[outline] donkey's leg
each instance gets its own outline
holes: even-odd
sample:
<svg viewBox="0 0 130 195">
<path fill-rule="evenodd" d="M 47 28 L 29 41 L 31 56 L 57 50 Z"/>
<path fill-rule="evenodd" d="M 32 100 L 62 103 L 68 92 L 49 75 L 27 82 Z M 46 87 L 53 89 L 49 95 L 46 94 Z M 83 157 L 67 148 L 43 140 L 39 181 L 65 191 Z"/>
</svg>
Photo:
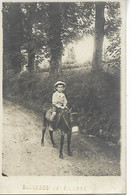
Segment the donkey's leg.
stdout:
<svg viewBox="0 0 130 195">
<path fill-rule="evenodd" d="M 47 122 L 45 117 L 46 113 L 44 110 L 43 115 L 43 125 L 42 134 L 41 145 L 44 146 L 44 135 L 46 131 Z"/>
<path fill-rule="evenodd" d="M 42 137 L 41 142 L 41 146 L 44 146 L 44 135 L 46 131 L 46 128 L 43 128 L 42 131 Z"/>
<path fill-rule="evenodd" d="M 72 156 L 72 153 L 70 149 L 71 139 L 71 133 L 70 131 L 67 135 L 67 147 L 68 155 L 71 156 Z"/>
<path fill-rule="evenodd" d="M 49 131 L 50 135 L 50 138 L 54 148 L 55 146 L 56 148 L 56 145 L 53 138 L 53 131 Z"/>
<path fill-rule="evenodd" d="M 61 132 L 61 136 L 60 147 L 60 151 L 59 158 L 63 159 L 63 151 L 62 153 L 64 142 L 64 132 Z"/>
</svg>

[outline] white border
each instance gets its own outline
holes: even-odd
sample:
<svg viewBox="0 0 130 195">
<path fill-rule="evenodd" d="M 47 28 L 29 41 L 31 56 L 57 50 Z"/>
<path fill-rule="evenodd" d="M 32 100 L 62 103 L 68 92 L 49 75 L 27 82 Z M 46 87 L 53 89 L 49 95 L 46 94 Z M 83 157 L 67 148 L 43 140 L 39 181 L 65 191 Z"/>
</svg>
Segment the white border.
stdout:
<svg viewBox="0 0 130 195">
<path fill-rule="evenodd" d="M 130 181 L 130 122 L 129 118 L 130 114 L 130 54 L 129 56 L 130 49 L 130 1 L 128 0 L 127 1 L 127 183 Z M 130 185 L 127 184 L 127 189 L 127 194 L 130 195 Z"/>
<path fill-rule="evenodd" d="M 0 193 L 3 194 L 87 194 L 96 194 L 96 193 L 100 194 L 105 193 L 103 194 L 115 193 L 124 194 L 126 191 L 126 175 L 125 171 L 126 167 L 125 161 L 126 155 L 125 157 L 126 149 L 125 135 L 126 133 L 125 131 L 126 125 L 125 121 L 126 115 L 125 101 L 126 95 L 126 84 L 124 76 L 125 76 L 125 52 L 126 54 L 125 45 L 125 24 L 126 16 L 124 11 L 125 9 L 125 0 L 119 0 L 117 1 L 121 2 L 123 7 L 122 18 L 123 25 L 122 30 L 122 43 L 123 41 L 122 48 L 122 60 L 123 64 L 122 69 L 122 78 L 124 78 L 121 83 L 122 89 L 121 107 L 122 111 L 121 119 L 122 127 L 122 133 L 121 162 L 121 171 L 122 175 L 120 176 L 110 176 L 106 177 L 106 176 L 95 177 L 69 176 L 71 177 L 63 176 L 44 176 L 37 177 L 32 176 L 20 177 L 21 176 L 8 177 L 8 178 L 0 176 Z M 35 186 L 40 185 L 43 187 L 43 185 L 50 186 L 48 190 L 37 190 Z M 0 39 L 1 51 L 2 51 L 2 28 L 0 29 L 1 33 L 1 41 Z M 77 186 L 85 186 L 84 190 L 79 190 L 78 191 Z M 31 188 L 32 189 L 23 189 L 23 185 L 25 185 Z M 64 186 L 69 186 L 71 187 L 67 189 L 69 190 L 64 190 Z M 1 75 L 2 73 L 2 63 L 0 67 L 1 69 Z M 58 186 L 59 190 L 57 191 L 55 187 Z M 2 133 L 0 130 L 0 137 L 2 137 Z M 15 0 L 15 2 L 20 2 L 20 0 Z M 2 93 L 2 83 L 1 85 L 1 95 Z M 12 2 L 8 0 L 6 1 L 2 1 L 5 2 Z M 28 1 L 28 2 L 33 2 L 35 0 L 30 0 L 32 1 Z M 130 77 L 128 74 L 128 68 L 127 71 L 128 78 Z M 27 1 L 23 0 L 22 2 L 27 2 Z M 0 15 L 1 13 L 0 17 L 1 19 L 2 13 L 1 12 Z M 2 108 L 1 110 L 1 117 L 2 115 Z M 2 58 L 2 52 L 1 53 L 1 60 Z M 2 130 L 2 125 L 0 126 Z M 110 1 L 114 1 L 116 0 L 112 0 Z M 36 0 L 39 1 L 41 0 Z M 91 1 L 93 0 L 88 0 Z M 2 22 L 1 25 L 2 27 Z M 127 56 L 129 55 L 128 53 Z M 1 153 L 0 156 L 1 158 Z"/>
</svg>

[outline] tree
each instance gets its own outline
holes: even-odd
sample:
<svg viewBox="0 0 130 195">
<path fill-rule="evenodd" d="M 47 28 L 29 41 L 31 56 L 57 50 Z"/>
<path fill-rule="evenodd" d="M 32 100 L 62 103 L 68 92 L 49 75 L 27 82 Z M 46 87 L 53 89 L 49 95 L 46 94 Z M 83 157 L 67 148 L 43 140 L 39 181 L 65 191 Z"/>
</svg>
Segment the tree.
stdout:
<svg viewBox="0 0 130 195">
<path fill-rule="evenodd" d="M 95 3 L 96 8 L 95 21 L 95 43 L 93 59 L 93 65 L 92 70 L 100 70 L 103 68 L 102 59 L 103 58 L 106 60 L 110 61 L 111 60 L 117 61 L 117 64 L 120 64 L 121 47 L 120 42 L 121 42 L 120 37 L 121 20 L 120 13 L 120 3 L 116 2 L 109 2 L 105 3 L 101 2 L 103 3 Z M 105 52 L 103 54 L 103 42 L 104 36 L 108 39 L 110 43 Z M 116 63 L 113 65 L 117 67 Z"/>
<path fill-rule="evenodd" d="M 57 3 L 57 2 L 55 3 L 49 3 L 48 8 L 49 25 L 48 34 L 48 43 L 50 51 L 50 73 L 56 73 L 60 72 L 61 68 L 61 60 L 63 47 L 61 39 L 61 21 L 61 3 Z"/>
<path fill-rule="evenodd" d="M 22 26 L 21 13 L 20 4 L 18 3 L 3 3 L 3 58 L 4 72 L 5 72 L 9 69 L 13 69 L 14 72 L 17 73 L 21 71 L 21 63 L 22 59 L 21 50 L 21 46 L 23 42 L 23 30 Z"/>
<path fill-rule="evenodd" d="M 95 71 L 99 70 L 98 71 L 102 69 L 102 51 L 103 47 L 104 33 L 104 22 L 105 24 L 104 13 L 105 3 L 103 2 L 99 2 L 95 3 L 96 8 L 95 21 L 95 29 L 94 42 L 94 46 L 93 63 L 92 70 Z"/>
<path fill-rule="evenodd" d="M 110 45 L 107 48 L 104 55 L 105 60 L 115 60 L 115 58 L 118 62 L 120 61 L 121 49 L 121 40 L 120 35 L 121 25 L 120 8 L 120 4 L 116 2 L 109 2 L 108 4 L 107 2 L 105 6 L 106 10 L 105 24 L 104 33 L 105 37 L 110 41 Z"/>
<path fill-rule="evenodd" d="M 4 59 L 7 61 L 12 64 L 13 68 L 19 72 L 21 67 L 21 55 L 20 48 L 21 46 L 27 50 L 28 54 L 28 67 L 29 71 L 34 70 L 34 64 L 35 56 L 41 55 L 46 58 L 50 61 L 50 72 L 53 73 L 60 72 L 61 68 L 61 59 L 64 49 L 68 43 L 75 42 L 81 38 L 89 34 L 95 37 L 95 48 L 93 58 L 93 70 L 100 69 L 102 68 L 102 56 L 103 52 L 102 50 L 104 35 L 111 41 L 111 45 L 108 47 L 109 55 L 114 56 L 113 54 L 120 56 L 120 25 L 121 23 L 119 15 L 120 13 L 120 8 L 119 3 L 115 3 L 111 2 L 107 3 L 77 2 L 69 3 L 71 2 L 53 3 L 55 2 L 45 3 L 38 2 L 36 3 L 4 3 L 3 9 L 4 23 L 4 55 Z M 104 6 L 106 11 L 104 19 Z M 15 50 L 13 49 L 15 44 Z M 95 28 L 94 25 L 94 20 L 95 22 Z"/>
<path fill-rule="evenodd" d="M 35 23 L 36 23 L 36 17 L 37 7 L 37 3 L 26 3 L 24 4 L 23 2 L 22 7 L 22 11 L 23 15 L 22 19 L 24 30 L 24 34 L 25 42 L 24 46 L 27 50 L 28 56 L 28 69 L 29 71 L 33 71 L 34 69 L 34 67 L 35 53 L 36 55 L 35 50 L 35 40 L 33 32 L 33 28 Z"/>
<path fill-rule="evenodd" d="M 93 35 L 94 29 L 94 14 L 95 16 L 94 7 L 94 3 L 90 2 L 66 3 L 62 3 L 62 14 L 63 12 L 62 21 L 62 35 L 63 43 L 65 46 L 69 43 L 75 41 L 77 41 L 87 35 Z"/>
<path fill-rule="evenodd" d="M 12 10 L 7 13 L 8 17 L 12 16 L 16 19 L 20 18 L 21 21 L 19 23 L 21 28 L 23 28 L 21 31 L 23 36 L 22 41 L 19 45 L 19 50 L 17 47 L 17 52 L 18 50 L 20 54 L 20 47 L 25 48 L 28 54 L 28 67 L 29 71 L 34 70 L 34 63 L 35 55 L 40 53 L 44 53 L 44 56 L 50 60 L 50 72 L 53 73 L 59 72 L 61 68 L 61 60 L 63 49 L 69 42 L 73 41 L 78 40 L 78 38 L 83 36 L 84 33 L 89 33 L 91 28 L 84 28 L 86 25 L 90 27 L 93 22 L 92 17 L 93 12 L 91 12 L 93 5 L 92 3 L 42 3 L 16 3 L 20 10 L 16 10 L 16 4 L 9 4 Z M 14 43 L 18 43 L 17 39 Z M 7 22 L 11 25 L 10 21 Z M 19 15 L 16 17 L 17 13 Z M 6 25 L 3 26 L 6 28 Z M 8 34 L 10 35 L 10 31 Z"/>
<path fill-rule="evenodd" d="M 31 14 L 33 15 L 33 23 L 33 33 L 31 33 L 30 37 L 33 36 L 34 47 L 33 48 L 34 53 L 39 55 L 42 54 L 42 56 L 47 57 L 50 62 L 50 74 L 56 74 L 60 72 L 62 67 L 61 60 L 63 52 L 65 47 L 69 42 L 76 41 L 80 38 L 84 36 L 84 34 L 94 33 L 93 32 L 93 14 L 94 16 L 93 7 L 94 3 L 43 3 L 39 2 L 36 7 L 38 8 L 34 9 L 35 13 Z M 30 12 L 29 11 L 31 7 L 25 7 L 26 11 L 25 16 L 27 18 L 26 14 Z M 27 27 L 30 26 L 30 21 L 29 24 L 28 24 L 25 19 L 25 24 L 27 23 Z M 28 14 L 28 16 L 30 19 L 30 14 Z M 37 14 L 36 16 L 36 9 L 37 11 L 38 9 Z M 84 28 L 87 26 L 89 28 Z M 27 29 L 27 33 L 28 31 L 28 27 Z"/>
<path fill-rule="evenodd" d="M 64 47 L 70 42 L 75 41 L 87 34 L 93 33 L 93 3 L 65 3 L 61 2 L 63 3 L 48 3 L 48 8 L 47 10 L 49 19 L 48 40 L 48 44 L 50 51 L 50 71 L 51 73 L 55 73 L 60 72 L 61 68 L 61 59 Z M 84 27 L 88 27 L 89 28 L 84 28 Z"/>
</svg>

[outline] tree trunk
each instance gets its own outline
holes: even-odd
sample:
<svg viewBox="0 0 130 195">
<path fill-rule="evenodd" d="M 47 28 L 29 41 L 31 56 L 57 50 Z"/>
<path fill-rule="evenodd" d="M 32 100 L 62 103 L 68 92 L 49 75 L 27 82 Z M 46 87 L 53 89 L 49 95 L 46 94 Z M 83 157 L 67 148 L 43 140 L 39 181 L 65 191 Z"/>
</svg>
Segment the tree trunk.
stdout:
<svg viewBox="0 0 130 195">
<path fill-rule="evenodd" d="M 27 22 L 28 26 L 27 24 L 28 36 L 28 49 L 27 47 L 28 55 L 28 70 L 30 71 L 34 71 L 34 67 L 35 53 L 34 41 L 32 29 L 33 29 L 33 20 L 35 16 L 34 15 L 36 7 L 36 3 L 31 3 L 30 6 L 26 5 L 26 9 L 28 10 L 28 20 Z"/>
<path fill-rule="evenodd" d="M 30 71 L 34 71 L 34 67 L 35 53 L 32 51 L 34 50 L 30 48 L 29 50 L 28 48 L 28 70 Z"/>
<path fill-rule="evenodd" d="M 104 11 L 105 3 L 103 2 L 98 2 L 94 4 L 96 5 L 96 10 L 95 25 L 95 29 L 94 46 L 93 63 L 92 70 L 94 71 L 98 71 L 102 70 L 102 52 L 103 48 L 104 32 L 104 20 L 105 22 L 104 15 Z"/>
<path fill-rule="evenodd" d="M 7 7 L 7 3 L 3 4 L 3 66 L 4 73 L 6 73 L 7 70 L 12 69 L 15 73 L 19 73 L 21 70 L 22 55 L 21 52 L 21 46 L 23 43 L 23 32 L 22 19 L 21 8 L 19 3 L 15 3 L 14 5 L 10 4 L 9 3 Z M 4 7 L 5 8 L 7 9 L 4 10 Z M 7 11 L 8 9 L 8 13 Z"/>
<path fill-rule="evenodd" d="M 63 48 L 61 40 L 61 7 L 60 3 L 49 3 L 49 28 L 48 39 L 48 43 L 50 50 L 50 74 L 59 74 L 61 71 L 61 64 L 62 50 Z"/>
<path fill-rule="evenodd" d="M 16 50 L 12 51 L 16 54 L 12 55 L 11 65 L 12 63 L 12 69 L 13 69 L 15 73 L 20 73 L 21 69 L 21 65 L 22 59 L 21 49 L 20 46 L 17 46 Z"/>
</svg>

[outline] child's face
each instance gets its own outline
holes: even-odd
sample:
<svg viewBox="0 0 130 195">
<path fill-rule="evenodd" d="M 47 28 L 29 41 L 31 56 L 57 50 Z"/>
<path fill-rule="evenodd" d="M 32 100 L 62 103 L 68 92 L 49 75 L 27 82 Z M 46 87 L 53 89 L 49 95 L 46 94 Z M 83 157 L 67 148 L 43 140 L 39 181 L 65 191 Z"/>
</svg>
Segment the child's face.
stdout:
<svg viewBox="0 0 130 195">
<path fill-rule="evenodd" d="M 64 90 L 64 86 L 62 85 L 58 85 L 57 88 L 56 88 L 58 92 L 63 92 Z"/>
</svg>

